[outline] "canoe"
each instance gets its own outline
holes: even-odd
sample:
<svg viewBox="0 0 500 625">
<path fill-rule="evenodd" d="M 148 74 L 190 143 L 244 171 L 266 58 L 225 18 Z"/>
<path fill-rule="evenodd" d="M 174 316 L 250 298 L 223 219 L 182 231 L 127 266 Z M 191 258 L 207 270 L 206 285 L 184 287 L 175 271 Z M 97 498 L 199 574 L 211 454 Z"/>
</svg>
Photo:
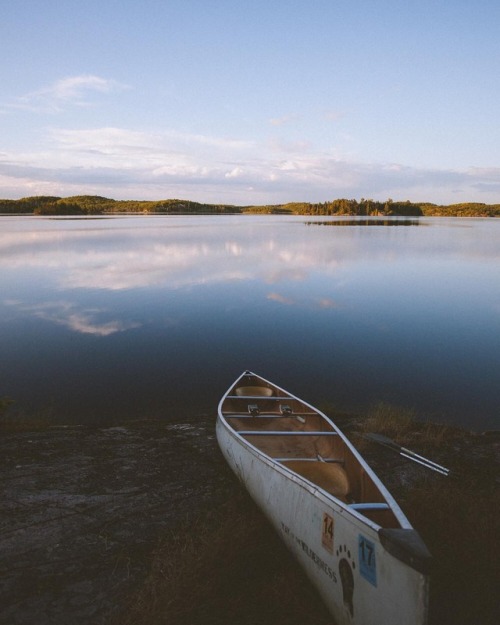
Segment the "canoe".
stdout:
<svg viewBox="0 0 500 625">
<path fill-rule="evenodd" d="M 265 514 L 312 581 L 338 625 L 423 625 L 427 622 L 430 555 L 425 545 L 394 499 L 366 462 L 332 420 L 311 405 L 254 373 L 246 370 L 229 388 L 219 403 L 216 430 L 218 443 L 227 462 Z"/>
</svg>

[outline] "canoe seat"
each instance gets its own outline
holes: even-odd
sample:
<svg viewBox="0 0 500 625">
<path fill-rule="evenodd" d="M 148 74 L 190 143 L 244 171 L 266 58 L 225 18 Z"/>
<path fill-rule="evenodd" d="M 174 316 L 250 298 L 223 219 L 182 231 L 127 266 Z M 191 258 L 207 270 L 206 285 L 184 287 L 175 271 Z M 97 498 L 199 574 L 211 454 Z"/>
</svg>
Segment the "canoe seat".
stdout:
<svg viewBox="0 0 500 625">
<path fill-rule="evenodd" d="M 349 480 L 346 471 L 340 464 L 334 463 L 317 461 L 315 462 L 300 460 L 283 461 L 283 465 L 336 497 L 343 499 L 347 497 L 351 490 Z"/>
<path fill-rule="evenodd" d="M 243 386 L 235 388 L 235 395 L 240 396 L 256 396 L 269 397 L 273 395 L 273 389 L 263 386 Z"/>
</svg>

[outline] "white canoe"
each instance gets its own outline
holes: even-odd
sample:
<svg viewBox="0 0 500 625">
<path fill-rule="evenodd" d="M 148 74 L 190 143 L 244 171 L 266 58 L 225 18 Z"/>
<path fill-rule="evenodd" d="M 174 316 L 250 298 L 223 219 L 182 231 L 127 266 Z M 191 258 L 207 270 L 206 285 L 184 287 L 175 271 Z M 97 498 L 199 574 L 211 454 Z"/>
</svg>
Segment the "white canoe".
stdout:
<svg viewBox="0 0 500 625">
<path fill-rule="evenodd" d="M 328 417 L 304 401 L 256 374 L 246 370 L 230 387 L 219 403 L 217 425 L 217 440 L 226 460 L 296 557 L 319 592 L 338 625 L 425 625 L 427 619 L 430 555 L 421 539 L 391 495 L 350 442 Z"/>
</svg>

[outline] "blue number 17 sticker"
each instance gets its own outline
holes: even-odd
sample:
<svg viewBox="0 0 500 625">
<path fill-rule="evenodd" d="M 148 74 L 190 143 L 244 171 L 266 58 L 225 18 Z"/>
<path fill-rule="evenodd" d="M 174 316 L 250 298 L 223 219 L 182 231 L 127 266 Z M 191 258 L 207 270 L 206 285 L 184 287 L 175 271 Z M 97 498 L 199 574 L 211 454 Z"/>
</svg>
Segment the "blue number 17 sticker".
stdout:
<svg viewBox="0 0 500 625">
<path fill-rule="evenodd" d="M 363 578 L 364 578 L 375 587 L 377 586 L 376 561 L 375 544 L 362 535 L 360 534 L 358 538 L 358 549 L 360 573 Z"/>
</svg>

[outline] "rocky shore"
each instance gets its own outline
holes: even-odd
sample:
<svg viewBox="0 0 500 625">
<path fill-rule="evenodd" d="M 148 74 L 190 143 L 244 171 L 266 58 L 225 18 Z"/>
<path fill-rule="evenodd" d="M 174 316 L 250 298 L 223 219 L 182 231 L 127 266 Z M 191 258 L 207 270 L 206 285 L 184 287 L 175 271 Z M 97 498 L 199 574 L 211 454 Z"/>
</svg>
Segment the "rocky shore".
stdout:
<svg viewBox="0 0 500 625">
<path fill-rule="evenodd" d="M 0 575 L 0 624 L 5 625 L 71 625 L 104 623 L 111 614 L 123 604 L 128 594 L 137 588 L 149 569 L 150 557 L 162 532 L 210 502 L 211 507 L 226 497 L 233 484 L 216 449 L 213 418 L 200 418 L 195 425 L 188 423 L 166 424 L 145 422 L 105 428 L 71 427 L 0 435 L 1 494 Z"/>
</svg>

